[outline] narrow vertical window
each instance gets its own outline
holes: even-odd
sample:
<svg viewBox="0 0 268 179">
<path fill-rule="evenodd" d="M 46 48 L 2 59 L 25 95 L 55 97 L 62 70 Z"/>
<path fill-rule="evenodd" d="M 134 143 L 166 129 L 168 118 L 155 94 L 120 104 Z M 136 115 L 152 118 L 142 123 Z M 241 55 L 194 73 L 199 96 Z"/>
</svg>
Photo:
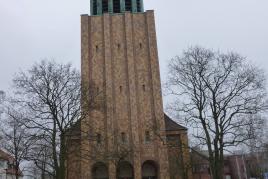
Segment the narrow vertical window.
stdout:
<svg viewBox="0 0 268 179">
<path fill-rule="evenodd" d="M 120 8 L 121 8 L 120 4 L 120 0 L 113 0 L 113 3 L 114 13 L 120 13 Z"/>
<path fill-rule="evenodd" d="M 142 43 L 139 43 L 139 46 L 141 50 L 142 48 Z"/>
<path fill-rule="evenodd" d="M 143 87 L 143 91 L 146 91 L 146 86 L 145 85 L 141 86 Z"/>
<path fill-rule="evenodd" d="M 151 141 L 150 133 L 151 132 L 147 131 L 145 133 L 145 142 L 147 143 Z"/>
<path fill-rule="evenodd" d="M 97 144 L 101 144 L 101 134 L 97 134 L 97 140 L 96 138 Z"/>
<path fill-rule="evenodd" d="M 107 13 L 108 11 L 108 0 L 102 0 L 102 7 L 103 13 Z"/>
<path fill-rule="evenodd" d="M 97 44 L 96 46 L 95 49 L 96 47 L 96 52 L 100 51 L 99 50 L 99 46 Z"/>
<path fill-rule="evenodd" d="M 122 93 L 122 89 L 123 90 L 121 85 L 119 88 L 120 93 Z"/>
<path fill-rule="evenodd" d="M 122 132 L 121 135 L 121 139 L 122 143 L 126 143 L 127 139 L 126 138 L 126 133 Z"/>
</svg>

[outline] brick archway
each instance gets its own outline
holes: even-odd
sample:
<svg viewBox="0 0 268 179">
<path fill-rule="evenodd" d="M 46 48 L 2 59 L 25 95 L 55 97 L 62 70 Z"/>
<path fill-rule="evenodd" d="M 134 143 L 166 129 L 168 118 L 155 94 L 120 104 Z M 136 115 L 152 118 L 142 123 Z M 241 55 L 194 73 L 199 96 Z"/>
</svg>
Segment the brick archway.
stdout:
<svg viewBox="0 0 268 179">
<path fill-rule="evenodd" d="M 94 164 L 92 168 L 92 178 L 95 179 L 109 179 L 109 176 L 108 167 L 106 166 L 107 165 L 101 162 L 97 162 L 99 163 Z"/>
<path fill-rule="evenodd" d="M 156 179 L 158 178 L 157 173 L 158 175 L 158 168 L 156 162 L 152 161 L 145 161 L 142 166 L 142 179 Z"/>
<path fill-rule="evenodd" d="M 121 162 L 120 162 L 117 169 L 117 179 L 134 179 L 134 174 L 133 167 L 129 162 L 125 161 Z"/>
</svg>

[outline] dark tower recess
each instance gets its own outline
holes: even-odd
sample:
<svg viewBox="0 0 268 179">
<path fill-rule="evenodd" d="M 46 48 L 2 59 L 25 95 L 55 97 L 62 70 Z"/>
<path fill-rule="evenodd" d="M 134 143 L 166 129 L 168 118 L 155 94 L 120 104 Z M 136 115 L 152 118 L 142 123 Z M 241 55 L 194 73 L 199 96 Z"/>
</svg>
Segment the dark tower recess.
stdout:
<svg viewBox="0 0 268 179">
<path fill-rule="evenodd" d="M 130 0 L 126 0 L 125 3 L 125 11 L 129 11 L 132 12 L 132 1 Z"/>
<path fill-rule="evenodd" d="M 113 13 L 120 13 L 121 11 L 121 7 L 120 0 L 113 0 Z"/>
<path fill-rule="evenodd" d="M 109 8 L 107 7 L 109 6 L 108 2 L 109 4 L 108 0 L 102 0 L 102 12 L 105 13 L 109 12 Z"/>
<path fill-rule="evenodd" d="M 143 3 L 142 0 L 137 0 L 137 12 L 141 12 L 143 6 L 142 3 Z"/>
</svg>

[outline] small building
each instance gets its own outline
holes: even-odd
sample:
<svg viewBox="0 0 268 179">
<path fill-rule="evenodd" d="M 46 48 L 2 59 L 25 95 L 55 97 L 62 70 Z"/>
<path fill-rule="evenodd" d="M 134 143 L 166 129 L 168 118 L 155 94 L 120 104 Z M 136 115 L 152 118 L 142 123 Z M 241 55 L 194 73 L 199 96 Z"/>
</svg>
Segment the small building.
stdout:
<svg viewBox="0 0 268 179">
<path fill-rule="evenodd" d="M 268 170 L 268 159 L 267 155 L 268 155 L 266 152 L 261 152 L 259 153 L 255 153 L 247 154 L 239 153 L 230 155 L 226 155 L 224 161 L 224 173 L 225 179 L 254 179 L 265 178 L 265 174 Z M 206 151 L 200 151 L 192 149 L 191 156 L 193 172 L 194 179 L 212 179 L 209 163 L 208 152 Z"/>
<path fill-rule="evenodd" d="M 188 139 L 188 129 L 185 127 L 179 124 L 169 117 L 168 115 L 164 114 L 165 123 L 166 129 L 166 137 L 168 153 L 170 178 L 180 179 L 181 178 L 192 178 L 192 169 L 189 150 Z"/>
<path fill-rule="evenodd" d="M 21 170 L 20 169 L 16 170 L 15 164 L 15 160 L 13 156 L 6 152 L 0 149 L 0 179 L 16 179 L 16 175 L 17 176 L 21 179 L 23 178 L 23 174 Z"/>
<path fill-rule="evenodd" d="M 250 174 L 248 171 L 249 171 L 248 166 L 247 168 L 247 163 L 251 164 L 250 163 L 250 161 L 253 162 L 252 158 L 250 159 L 245 156 L 246 155 L 238 154 L 234 154 L 236 155 L 227 156 L 226 158 L 228 159 L 232 174 L 232 178 L 242 179 L 246 178 L 245 179 L 249 178 Z"/>
<path fill-rule="evenodd" d="M 210 165 L 209 166 L 209 161 L 208 152 L 206 151 L 200 151 L 193 149 L 192 149 L 191 153 L 191 157 L 193 173 L 193 178 L 196 179 L 212 179 Z M 232 177 L 232 171 L 230 167 L 229 161 L 226 158 L 224 161 L 224 179 L 237 179 Z"/>
</svg>

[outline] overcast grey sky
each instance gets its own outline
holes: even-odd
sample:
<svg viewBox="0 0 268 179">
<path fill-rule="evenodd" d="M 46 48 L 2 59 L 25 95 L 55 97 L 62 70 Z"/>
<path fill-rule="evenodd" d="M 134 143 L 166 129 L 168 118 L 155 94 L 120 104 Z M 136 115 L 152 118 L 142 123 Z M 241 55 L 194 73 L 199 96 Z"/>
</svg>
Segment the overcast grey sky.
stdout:
<svg viewBox="0 0 268 179">
<path fill-rule="evenodd" d="M 168 60 L 174 56 L 179 54 L 190 46 L 198 45 L 224 51 L 235 51 L 246 57 L 258 65 L 264 68 L 268 74 L 268 0 L 164 0 L 144 0 L 145 5 L 145 9 L 155 9 L 159 52 L 162 78 L 164 81 Z M 44 58 L 53 58 L 57 61 L 66 62 L 71 62 L 78 68 L 80 68 L 80 14 L 88 14 L 90 9 L 90 0 L 4 0 L 0 0 L 0 90 L 6 90 L 11 82 L 13 74 L 20 69 L 24 69 L 32 65 L 34 62 Z"/>
</svg>

